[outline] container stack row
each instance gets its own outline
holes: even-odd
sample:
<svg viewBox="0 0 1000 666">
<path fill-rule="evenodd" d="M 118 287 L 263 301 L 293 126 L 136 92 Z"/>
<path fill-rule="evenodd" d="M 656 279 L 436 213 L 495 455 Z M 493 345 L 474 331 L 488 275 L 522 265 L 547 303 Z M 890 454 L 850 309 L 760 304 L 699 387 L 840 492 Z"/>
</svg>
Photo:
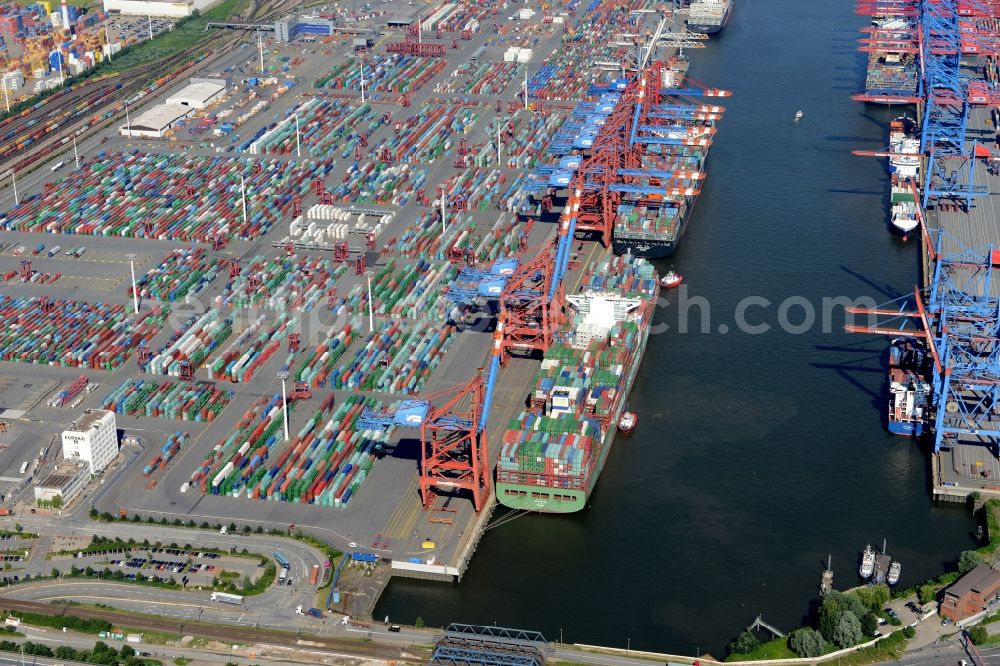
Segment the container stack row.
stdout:
<svg viewBox="0 0 1000 666">
<path fill-rule="evenodd" d="M 523 68 L 512 62 L 483 62 L 473 63 L 469 62 L 458 68 L 448 77 L 435 86 L 435 92 L 451 94 L 455 93 L 496 96 L 500 96 L 516 77 L 520 81 L 523 76 Z"/>
<path fill-rule="evenodd" d="M 311 351 L 304 352 L 305 358 L 301 366 L 294 376 L 296 382 L 304 382 L 315 388 L 325 388 L 329 377 L 340 359 L 350 346 L 361 323 L 359 318 L 342 326 L 332 326 L 326 333 L 324 340 Z"/>
<path fill-rule="evenodd" d="M 156 471 L 165 469 L 170 462 L 180 451 L 182 447 L 190 441 L 190 433 L 177 431 L 170 435 L 158 454 L 157 453 L 143 469 L 143 476 L 148 477 Z"/>
<path fill-rule="evenodd" d="M 334 287 L 338 279 L 348 271 L 347 263 L 334 263 L 330 260 L 297 255 L 292 257 L 267 258 L 258 256 L 249 260 L 236 279 L 226 284 L 223 293 L 216 297 L 216 307 L 256 307 L 279 311 L 289 309 L 310 312 L 315 307 L 324 303 L 328 291 Z"/>
<path fill-rule="evenodd" d="M 231 336 L 233 330 L 234 316 L 223 317 L 218 309 L 213 308 L 187 325 L 183 332 L 157 352 L 143 369 L 147 373 L 177 377 L 181 374 L 182 363 L 188 362 L 192 371 L 200 367 L 210 354 Z"/>
<path fill-rule="evenodd" d="M 457 210 L 472 209 L 483 211 L 490 209 L 503 208 L 508 200 L 513 197 L 521 186 L 526 175 L 520 174 L 508 183 L 506 175 L 499 170 L 475 167 L 464 170 L 457 175 L 446 181 L 447 201 L 447 210 Z M 490 148 L 486 147 L 484 151 L 488 152 Z"/>
<path fill-rule="evenodd" d="M 333 410 L 331 400 L 313 416 L 265 473 L 250 478 L 245 485 L 247 497 L 337 507 L 347 506 L 366 478 L 391 435 L 392 429 L 357 430 L 357 420 L 366 408 L 379 410 L 380 404 L 372 398 L 350 395 Z"/>
<path fill-rule="evenodd" d="M 184 383 L 128 378 L 104 400 L 105 408 L 122 415 L 154 417 L 201 422 L 209 422 L 215 419 L 233 399 L 233 391 L 229 389 L 221 390 L 210 382 Z"/>
<path fill-rule="evenodd" d="M 411 265 L 405 265 L 391 273 L 383 271 L 372 282 L 373 309 L 376 314 L 387 315 L 395 318 L 422 319 L 438 321 L 445 321 L 452 305 L 446 296 L 446 287 L 458 276 L 458 270 L 454 265 L 446 263 L 433 264 L 425 260 L 421 259 Z M 391 260 L 387 267 L 395 268 L 395 260 Z"/>
<path fill-rule="evenodd" d="M 266 316 L 262 315 L 242 332 L 209 366 L 209 379 L 223 379 L 236 383 L 245 383 L 250 381 L 254 375 L 281 346 L 282 341 L 298 327 L 298 318 L 290 318 L 282 311 L 275 318 L 273 322 L 269 322 Z"/>
<path fill-rule="evenodd" d="M 407 164 L 390 165 L 383 162 L 355 162 L 349 166 L 341 183 L 333 190 L 332 194 L 335 200 L 346 203 L 373 203 L 382 205 L 405 206 L 415 190 L 423 185 L 427 177 L 427 170 L 418 168 L 414 168 Z"/>
<path fill-rule="evenodd" d="M 383 92 L 400 93 L 415 92 L 445 68 L 446 63 L 444 58 L 424 58 L 400 54 L 378 54 L 364 61 L 362 74 L 362 64 L 360 60 L 353 57 L 338 65 L 326 75 L 315 81 L 314 87 L 342 90 L 361 90 L 363 76 L 365 93 Z"/>
<path fill-rule="evenodd" d="M 416 394 L 447 352 L 455 338 L 455 327 L 450 325 L 442 327 L 438 322 L 433 325 L 422 323 L 408 325 L 398 321 L 394 321 L 380 332 L 371 336 L 365 346 L 356 353 L 351 363 L 334 371 L 331 376 L 332 387 L 336 389 L 364 390 L 408 394 Z"/>
<path fill-rule="evenodd" d="M 252 154 L 295 154 L 297 149 L 296 128 L 296 116 L 298 120 L 298 144 L 304 155 L 325 156 L 331 151 L 338 148 L 343 139 L 358 123 L 371 122 L 374 118 L 374 113 L 370 104 L 358 105 L 351 100 L 310 98 L 290 110 L 285 119 L 251 143 L 248 152 Z"/>
<path fill-rule="evenodd" d="M 216 495 L 228 495 L 233 493 L 235 483 L 251 476 L 259 470 L 264 470 L 270 448 L 279 442 L 283 435 L 283 425 L 284 421 L 281 394 L 263 396 L 253 403 L 227 437 L 217 443 L 191 475 L 190 484 L 205 493 Z M 288 403 L 288 410 L 290 414 L 297 403 L 293 401 Z"/>
<path fill-rule="evenodd" d="M 426 104 L 420 108 L 416 114 L 401 122 L 395 124 L 393 136 L 385 138 L 373 148 L 374 154 L 379 155 L 388 150 L 393 161 L 417 164 L 429 164 L 445 154 L 452 146 L 452 135 L 467 135 L 478 117 L 473 111 L 456 106 L 447 106 Z"/>
<path fill-rule="evenodd" d="M 169 307 L 157 306 L 136 318 L 127 312 L 125 306 L 30 297 L 16 298 L 0 295 L 0 318 L 4 323 L 0 336 L 0 360 L 68 367 L 84 367 L 112 370 L 122 365 L 130 354 L 141 342 L 150 340 L 161 330 L 169 312 Z"/>
<path fill-rule="evenodd" d="M 135 153 L 101 153 L 39 196 L 27 198 L 0 219 L 0 228 L 11 230 L 103 236 L 121 236 L 210 243 L 218 235 L 245 240 L 258 239 L 278 221 L 290 217 L 294 196 L 306 196 L 314 179 L 325 177 L 333 167 L 330 163 L 314 161 L 304 162 L 258 162 L 250 169 L 244 160 L 230 157 L 206 157 L 187 154 L 141 154 Z M 244 192 L 247 212 L 245 223 L 242 215 Z"/>
<path fill-rule="evenodd" d="M 213 281 L 218 274 L 219 262 L 217 258 L 209 256 L 204 248 L 176 249 L 165 257 L 160 264 L 136 281 L 140 297 L 144 299 L 153 299 L 169 302 L 196 295 Z M 128 297 L 132 295 L 132 289 L 130 284 L 126 289 Z"/>
</svg>

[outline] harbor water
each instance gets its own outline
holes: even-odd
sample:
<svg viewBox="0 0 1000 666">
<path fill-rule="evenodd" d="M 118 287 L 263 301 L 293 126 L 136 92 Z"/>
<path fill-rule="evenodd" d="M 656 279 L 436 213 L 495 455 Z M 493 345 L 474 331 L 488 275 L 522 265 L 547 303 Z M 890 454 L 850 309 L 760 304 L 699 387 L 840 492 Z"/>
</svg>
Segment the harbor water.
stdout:
<svg viewBox="0 0 1000 666">
<path fill-rule="evenodd" d="M 687 307 L 687 333 L 682 333 L 678 291 L 657 316 L 670 330 L 653 334 L 629 402 L 640 418 L 633 437 L 617 440 L 586 511 L 566 516 L 527 515 L 486 533 L 461 585 L 393 580 L 374 615 L 438 626 L 454 621 L 540 630 L 551 639 L 653 650 L 724 657 L 725 645 L 759 614 L 786 632 L 801 624 L 817 589 L 827 555 L 832 555 L 835 588 L 856 586 L 859 554 L 867 542 L 879 547 L 886 537 L 890 554 L 902 562 L 902 586 L 936 575 L 973 543 L 974 524 L 966 508 L 933 504 L 929 497 L 928 457 L 909 440 L 892 437 L 883 428 L 886 339 L 843 333 L 843 311 L 824 317 L 823 299 L 868 296 L 882 304 L 918 283 L 919 242 L 903 243 L 886 228 L 888 176 L 880 160 L 851 156 L 852 148 L 878 150 L 887 143 L 887 123 L 901 111 L 852 102 L 849 94 L 863 90 L 865 59 L 855 50 L 861 18 L 851 2 L 805 3 L 794 0 L 739 0 L 730 24 L 702 50 L 691 51 L 691 77 L 733 91 L 708 162 L 709 177 L 680 250 L 672 259 L 658 263 L 661 273 L 671 266 L 684 275 L 688 301 L 702 297 L 710 309 L 708 330 L 703 332 L 699 307 Z M 763 334 L 741 331 L 736 318 L 740 305 L 749 324 L 770 326 Z M 807 308 L 817 320 L 803 332 L 783 330 L 802 321 Z"/>
</svg>

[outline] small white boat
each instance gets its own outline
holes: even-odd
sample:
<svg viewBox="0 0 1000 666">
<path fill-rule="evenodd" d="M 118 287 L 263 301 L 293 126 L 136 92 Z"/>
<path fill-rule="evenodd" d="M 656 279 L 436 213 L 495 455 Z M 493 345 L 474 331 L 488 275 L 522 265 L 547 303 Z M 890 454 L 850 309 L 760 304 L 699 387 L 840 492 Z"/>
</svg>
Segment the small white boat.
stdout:
<svg viewBox="0 0 1000 666">
<path fill-rule="evenodd" d="M 897 561 L 892 561 L 889 568 L 886 582 L 890 585 L 894 585 L 898 583 L 901 571 L 901 564 Z"/>
<path fill-rule="evenodd" d="M 682 276 L 671 269 L 660 279 L 660 284 L 661 288 L 666 288 L 668 289 L 678 287 L 683 281 L 683 276 Z"/>
<path fill-rule="evenodd" d="M 798 110 L 795 115 L 794 118 L 795 121 L 799 121 L 804 115 L 804 111 Z"/>
<path fill-rule="evenodd" d="M 876 554 L 869 543 L 866 547 L 863 553 L 859 570 L 859 575 L 864 579 L 869 579 L 874 572 Z"/>
<path fill-rule="evenodd" d="M 633 431 L 637 423 L 637 414 L 634 412 L 625 410 L 622 414 L 618 423 L 618 430 L 624 434 L 628 434 Z"/>
</svg>

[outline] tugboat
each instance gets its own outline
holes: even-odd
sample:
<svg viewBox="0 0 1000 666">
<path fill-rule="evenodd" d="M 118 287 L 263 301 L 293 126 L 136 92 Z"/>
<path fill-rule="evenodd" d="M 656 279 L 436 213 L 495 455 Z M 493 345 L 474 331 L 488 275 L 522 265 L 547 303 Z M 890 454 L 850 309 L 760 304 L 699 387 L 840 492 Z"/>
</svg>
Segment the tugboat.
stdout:
<svg viewBox="0 0 1000 666">
<path fill-rule="evenodd" d="M 869 579 L 874 572 L 876 554 L 869 543 L 866 547 L 863 553 L 859 570 L 859 575 L 864 579 Z"/>
<path fill-rule="evenodd" d="M 795 115 L 794 117 L 794 121 L 798 122 L 797 121 L 801 120 L 804 115 L 804 113 L 802 110 L 798 110 Z"/>
<path fill-rule="evenodd" d="M 618 424 L 618 429 L 622 434 L 627 435 L 632 433 L 637 423 L 637 413 L 628 410 L 624 410 L 620 418 Z"/>
<path fill-rule="evenodd" d="M 683 276 L 682 276 L 671 269 L 660 279 L 660 286 L 667 289 L 674 288 L 680 285 L 683 281 Z"/>
</svg>

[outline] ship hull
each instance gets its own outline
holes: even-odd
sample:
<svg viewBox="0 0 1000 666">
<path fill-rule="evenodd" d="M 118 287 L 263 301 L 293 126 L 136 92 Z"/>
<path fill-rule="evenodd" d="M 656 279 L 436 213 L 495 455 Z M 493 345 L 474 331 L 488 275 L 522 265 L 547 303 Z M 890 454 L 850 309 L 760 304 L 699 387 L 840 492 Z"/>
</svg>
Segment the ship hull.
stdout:
<svg viewBox="0 0 1000 666">
<path fill-rule="evenodd" d="M 623 396 L 619 406 L 609 418 L 610 424 L 601 444 L 599 456 L 589 476 L 585 490 L 503 482 L 497 481 L 495 487 L 498 502 L 507 508 L 545 513 L 573 513 L 584 509 L 591 494 L 602 472 L 617 432 L 617 425 L 625 406 L 626 398 L 630 392 L 647 344 L 651 321 L 644 328 L 640 345 L 629 370 Z"/>
<path fill-rule="evenodd" d="M 685 26 L 692 32 L 709 35 L 713 35 L 719 33 L 727 24 L 732 13 L 735 0 L 731 0 L 719 24 L 705 24 L 689 23 Z"/>
<path fill-rule="evenodd" d="M 671 256 L 677 247 L 677 242 L 661 243 L 652 243 L 645 241 L 635 241 L 619 239 L 613 239 L 612 245 L 614 253 L 620 255 L 628 252 L 635 256 L 653 259 L 663 258 Z"/>
<path fill-rule="evenodd" d="M 917 437 L 923 434 L 924 426 L 923 422 L 901 422 L 890 419 L 888 423 L 888 430 L 895 435 L 909 437 Z"/>
</svg>

